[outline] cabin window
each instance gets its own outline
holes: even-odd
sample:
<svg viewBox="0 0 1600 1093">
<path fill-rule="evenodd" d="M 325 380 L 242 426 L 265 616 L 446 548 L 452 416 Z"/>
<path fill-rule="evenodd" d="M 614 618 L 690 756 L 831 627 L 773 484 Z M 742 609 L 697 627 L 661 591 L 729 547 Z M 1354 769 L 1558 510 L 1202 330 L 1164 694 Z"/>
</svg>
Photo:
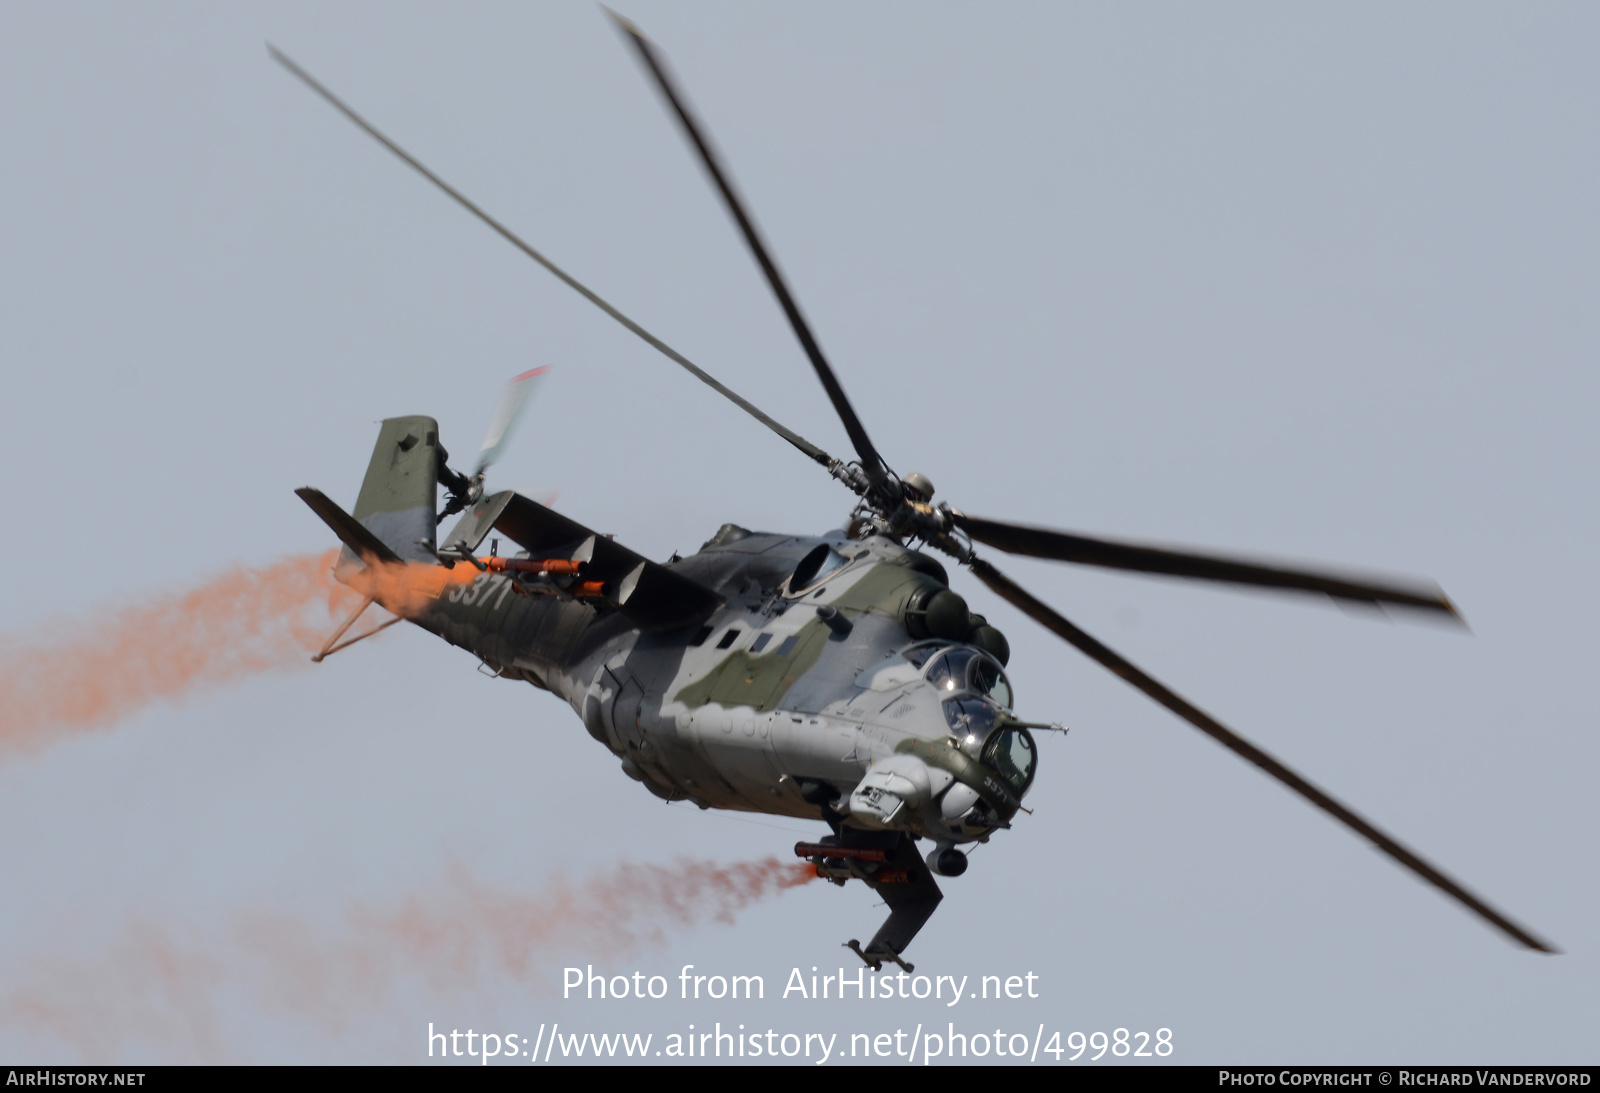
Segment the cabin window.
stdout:
<svg viewBox="0 0 1600 1093">
<path fill-rule="evenodd" d="M 692 647 L 698 647 L 703 645 L 713 632 L 713 627 L 709 626 L 702 626 L 689 644 Z"/>
<path fill-rule="evenodd" d="M 759 654 L 770 642 L 772 635 L 769 633 L 761 633 L 756 638 L 751 646 L 750 651 L 753 654 Z"/>
<path fill-rule="evenodd" d="M 723 636 L 716 646 L 720 650 L 725 650 L 730 648 L 740 634 L 740 630 L 736 628 L 730 628 Z"/>
<path fill-rule="evenodd" d="M 792 653 L 798 643 L 798 636 L 792 634 L 784 638 L 780 644 L 776 652 L 776 656 L 786 656 Z"/>
</svg>

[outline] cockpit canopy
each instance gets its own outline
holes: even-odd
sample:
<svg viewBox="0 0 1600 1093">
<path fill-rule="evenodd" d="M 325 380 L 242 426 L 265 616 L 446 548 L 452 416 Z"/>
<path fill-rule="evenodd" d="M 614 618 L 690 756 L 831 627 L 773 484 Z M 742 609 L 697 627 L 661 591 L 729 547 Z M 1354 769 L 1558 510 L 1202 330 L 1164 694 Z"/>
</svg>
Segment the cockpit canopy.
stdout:
<svg viewBox="0 0 1600 1093">
<path fill-rule="evenodd" d="M 1026 729 L 1014 726 L 1001 718 L 1002 708 L 1010 709 L 1013 700 L 1010 684 L 997 661 L 971 646 L 928 643 L 911 647 L 903 654 L 909 662 L 924 669 L 923 678 L 941 693 L 943 711 L 952 736 L 962 750 L 1005 779 L 1019 796 L 1027 790 L 1035 771 L 1037 754 L 1034 740 Z"/>
<path fill-rule="evenodd" d="M 987 654 L 971 646 L 926 643 L 906 650 L 903 655 L 914 665 L 925 668 L 924 678 L 943 694 L 975 693 L 987 697 L 1002 707 L 1011 708 L 1013 703 L 1012 690 L 1000 664 Z"/>
<path fill-rule="evenodd" d="M 999 709 L 989 700 L 970 694 L 946 699 L 943 703 L 943 710 L 952 735 L 960 748 L 1008 781 L 1020 797 L 1031 782 L 1036 762 L 1035 744 L 1029 732 L 1001 719 Z"/>
<path fill-rule="evenodd" d="M 1031 781 L 1036 763 L 1036 747 L 1030 733 L 1024 728 L 1006 727 L 992 734 L 983 750 L 981 760 L 985 765 L 998 772 L 1009 782 L 1020 797 Z"/>
</svg>

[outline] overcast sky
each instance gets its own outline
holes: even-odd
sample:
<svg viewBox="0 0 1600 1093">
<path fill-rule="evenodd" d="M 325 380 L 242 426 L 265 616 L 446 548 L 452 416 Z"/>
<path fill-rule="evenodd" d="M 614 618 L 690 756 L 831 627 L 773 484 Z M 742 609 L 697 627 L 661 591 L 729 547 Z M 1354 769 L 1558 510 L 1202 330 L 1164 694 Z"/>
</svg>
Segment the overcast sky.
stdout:
<svg viewBox="0 0 1600 1093">
<path fill-rule="evenodd" d="M 978 851 L 908 955 L 930 975 L 1037 974 L 1037 1000 L 808 1003 L 777 997 L 792 968 L 836 970 L 886 913 L 865 888 L 815 885 L 618 952 L 591 937 L 558 935 L 528 968 L 437 983 L 421 963 L 390 989 L 311 1011 L 271 996 L 237 923 L 264 910 L 291 916 L 332 953 L 362 934 L 349 915 L 464 882 L 534 899 L 620 864 L 780 857 L 822 825 L 665 805 L 628 779 L 562 703 L 529 687 L 479 677 L 474 659 L 408 626 L 304 669 L 211 689 L 0 768 L 0 977 L 83 1007 L 68 1038 L 16 1016 L 0 1024 L 0 1053 L 19 1061 L 426 1061 L 426 1027 L 671 1033 L 739 1024 L 782 1032 L 1021 1031 L 1170 1030 L 1178 1063 L 1592 1062 L 1597 1017 L 1596 491 L 1599 15 L 1591 5 L 778 5 L 641 3 L 624 10 L 660 44 L 713 132 L 878 448 L 969 513 L 1437 579 L 1471 623 L 1471 634 L 1327 605 L 1009 560 L 1001 567 L 1083 626 L 1566 950 L 1527 954 L 1327 818 L 956 574 L 955 587 L 1008 634 L 1020 714 L 1072 726 L 1044 743 L 1029 816 Z M 477 224 L 267 59 L 270 40 L 534 244 L 756 404 L 835 453 L 848 443 L 743 245 L 627 48 L 593 5 L 7 5 L 0 14 L 0 374 L 12 483 L 0 633 L 25 646 L 48 623 L 187 587 L 226 567 L 327 548 L 331 537 L 291 492 L 308 483 L 351 505 L 382 416 L 428 412 L 458 455 L 473 450 L 506 377 L 555 364 L 492 486 L 560 490 L 559 509 L 655 558 L 693 550 L 723 522 L 807 534 L 840 525 L 852 499 L 822 473 Z M 761 1003 L 562 1001 L 562 967 L 677 976 L 681 966 L 766 977 Z M 124 952 L 154 930 L 201 967 L 183 1013 Z"/>
</svg>

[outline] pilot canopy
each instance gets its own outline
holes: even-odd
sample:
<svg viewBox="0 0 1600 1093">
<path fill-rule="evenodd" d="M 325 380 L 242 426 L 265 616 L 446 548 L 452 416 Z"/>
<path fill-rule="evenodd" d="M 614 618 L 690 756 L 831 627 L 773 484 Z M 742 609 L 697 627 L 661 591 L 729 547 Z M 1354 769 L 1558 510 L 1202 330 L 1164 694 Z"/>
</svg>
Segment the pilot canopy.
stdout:
<svg viewBox="0 0 1600 1093">
<path fill-rule="evenodd" d="M 914 664 L 924 667 L 923 678 L 940 693 L 946 723 L 962 750 L 1005 779 L 1019 796 L 1027 790 L 1035 771 L 1037 755 L 1035 742 L 1028 731 L 1007 722 L 1000 713 L 1011 708 L 1014 697 L 1008 680 L 997 661 L 973 647 L 929 644 L 908 649 L 904 655 Z"/>
<path fill-rule="evenodd" d="M 943 694 L 973 693 L 989 698 L 1000 706 L 1009 709 L 1014 704 L 1011 686 L 998 662 L 974 648 L 931 643 L 914 647 L 904 654 L 911 663 L 919 667 L 927 666 L 923 677 Z"/>
</svg>

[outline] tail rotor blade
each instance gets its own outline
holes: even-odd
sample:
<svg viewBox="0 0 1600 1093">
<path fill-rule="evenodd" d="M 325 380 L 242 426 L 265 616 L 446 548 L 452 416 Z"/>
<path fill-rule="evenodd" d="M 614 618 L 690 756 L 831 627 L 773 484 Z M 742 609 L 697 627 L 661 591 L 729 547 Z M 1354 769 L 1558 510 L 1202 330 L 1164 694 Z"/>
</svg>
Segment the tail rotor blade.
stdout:
<svg viewBox="0 0 1600 1093">
<path fill-rule="evenodd" d="M 549 371 L 549 366 L 543 366 L 523 373 L 513 378 L 506 388 L 496 409 L 479 454 L 475 474 L 481 474 L 498 459 L 508 444 L 527 399 L 539 378 Z"/>
</svg>

